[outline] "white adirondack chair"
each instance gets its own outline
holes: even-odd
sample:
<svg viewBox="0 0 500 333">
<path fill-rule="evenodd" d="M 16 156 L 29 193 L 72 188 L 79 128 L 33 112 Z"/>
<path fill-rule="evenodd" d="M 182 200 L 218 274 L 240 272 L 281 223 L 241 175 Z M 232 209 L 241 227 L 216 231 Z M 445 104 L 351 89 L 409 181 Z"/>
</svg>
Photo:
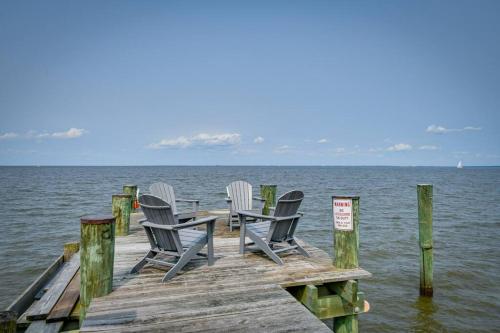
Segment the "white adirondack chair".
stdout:
<svg viewBox="0 0 500 333">
<path fill-rule="evenodd" d="M 169 204 L 172 208 L 174 215 L 177 215 L 179 222 L 182 223 L 186 222 L 190 220 L 196 220 L 196 215 L 199 209 L 199 200 L 188 199 L 184 199 L 176 198 L 173 187 L 167 183 L 158 182 L 151 185 L 149 189 L 151 194 L 160 198 Z M 177 209 L 177 203 L 181 202 L 188 203 L 192 203 L 192 211 L 187 211 L 179 212 Z"/>
<path fill-rule="evenodd" d="M 254 197 L 252 194 L 252 185 L 247 182 L 243 181 L 236 181 L 229 184 L 226 188 L 228 197 L 226 200 L 229 206 L 228 224 L 231 232 L 234 226 L 235 227 L 240 225 L 237 211 L 241 210 L 258 212 L 261 211 L 263 203 L 266 201 L 259 197 Z M 254 210 L 253 201 L 257 201 L 260 202 L 260 207 L 256 207 Z"/>
</svg>

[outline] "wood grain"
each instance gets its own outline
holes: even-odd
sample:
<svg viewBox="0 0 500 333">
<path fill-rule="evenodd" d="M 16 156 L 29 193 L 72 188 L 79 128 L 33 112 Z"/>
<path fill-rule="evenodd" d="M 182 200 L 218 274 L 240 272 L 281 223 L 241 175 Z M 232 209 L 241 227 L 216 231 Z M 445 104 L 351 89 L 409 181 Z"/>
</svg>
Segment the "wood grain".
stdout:
<svg viewBox="0 0 500 333">
<path fill-rule="evenodd" d="M 46 320 L 48 322 L 54 322 L 63 320 L 68 319 L 79 298 L 80 292 L 80 275 L 81 274 L 77 273 L 68 285 L 58 301 L 54 307 L 49 314 Z"/>
<path fill-rule="evenodd" d="M 26 318 L 31 321 L 36 320 L 45 319 L 52 309 L 77 271 L 80 264 L 80 259 L 79 255 L 74 255 L 69 262 L 65 263 L 54 278 L 51 286 L 38 302 L 27 311 Z"/>
<path fill-rule="evenodd" d="M 25 332 L 26 333 L 58 333 L 61 329 L 64 323 L 63 321 L 48 323 L 46 321 L 42 320 L 35 320 L 37 321 L 33 321 Z"/>
</svg>

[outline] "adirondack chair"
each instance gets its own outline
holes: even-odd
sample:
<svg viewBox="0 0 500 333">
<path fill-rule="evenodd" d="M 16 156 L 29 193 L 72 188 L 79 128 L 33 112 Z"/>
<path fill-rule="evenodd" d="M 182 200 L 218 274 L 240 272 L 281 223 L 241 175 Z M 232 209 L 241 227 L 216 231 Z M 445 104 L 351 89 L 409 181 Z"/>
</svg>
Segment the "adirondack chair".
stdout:
<svg viewBox="0 0 500 333">
<path fill-rule="evenodd" d="M 226 188 L 228 196 L 226 200 L 229 206 L 228 226 L 230 227 L 230 231 L 232 231 L 234 226 L 240 226 L 237 210 L 253 211 L 258 212 L 259 208 L 253 210 L 253 200 L 258 201 L 262 204 L 266 201 L 259 197 L 254 197 L 252 194 L 252 185 L 247 182 L 243 181 L 236 181 L 229 184 Z"/>
<path fill-rule="evenodd" d="M 214 260 L 213 239 L 214 224 L 216 220 L 216 216 L 211 216 L 185 223 L 179 225 L 177 216 L 173 214 L 172 207 L 160 198 L 150 195 L 141 195 L 139 198 L 139 203 L 144 213 L 146 218 L 139 222 L 145 229 L 151 248 L 141 261 L 131 270 L 131 273 L 138 273 L 142 267 L 148 263 L 152 263 L 171 267 L 162 280 L 164 282 L 172 278 L 191 260 L 198 256 L 207 257 L 209 266 L 213 265 Z M 177 261 L 172 263 L 163 259 L 158 259 L 154 258 L 159 254 L 176 257 Z M 188 228 L 201 225 L 206 223 L 206 231 L 193 230 Z M 207 254 L 198 252 L 207 244 Z"/>
<path fill-rule="evenodd" d="M 191 220 L 196 220 L 196 215 L 198 211 L 199 207 L 199 200 L 185 199 L 176 198 L 174 191 L 172 186 L 168 184 L 160 182 L 158 182 L 151 185 L 149 189 L 151 194 L 160 198 L 166 202 L 172 207 L 174 215 L 177 215 L 180 224 Z M 180 203 L 178 202 L 192 203 L 192 211 L 178 212 L 176 203 Z"/>
<path fill-rule="evenodd" d="M 247 245 L 254 245 L 263 251 L 274 261 L 279 265 L 283 265 L 283 260 L 276 254 L 290 250 L 295 249 L 304 256 L 309 257 L 307 251 L 297 243 L 294 237 L 294 233 L 299 220 L 302 214 L 298 213 L 298 209 L 303 199 L 303 192 L 299 191 L 291 191 L 284 194 L 279 198 L 272 216 L 263 215 L 248 211 L 238 211 L 240 222 L 240 253 L 244 254 Z M 257 220 L 257 222 L 251 223 L 246 222 L 249 217 Z M 248 244 L 245 243 L 245 237 L 249 237 L 252 242 Z M 282 244 L 286 246 L 278 246 Z"/>
</svg>

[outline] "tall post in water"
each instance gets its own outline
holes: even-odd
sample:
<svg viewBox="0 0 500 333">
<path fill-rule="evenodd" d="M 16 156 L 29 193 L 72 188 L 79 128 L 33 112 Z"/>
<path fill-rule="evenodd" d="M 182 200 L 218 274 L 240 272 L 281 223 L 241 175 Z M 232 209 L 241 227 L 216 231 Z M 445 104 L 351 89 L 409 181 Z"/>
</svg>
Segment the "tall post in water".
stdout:
<svg viewBox="0 0 500 333">
<path fill-rule="evenodd" d="M 358 257 L 359 251 L 359 214 L 360 210 L 359 201 L 359 196 L 333 196 L 334 241 L 335 267 L 343 269 L 351 269 L 359 267 L 359 261 Z M 339 333 L 358 333 L 358 314 L 334 318 L 334 332 Z M 358 281 L 352 281 L 351 287 L 353 292 L 357 291 L 358 285 Z"/>
<path fill-rule="evenodd" d="M 136 211 L 134 207 L 134 201 L 135 201 L 137 197 L 138 187 L 137 185 L 132 185 L 128 184 L 130 185 L 124 185 L 123 188 L 123 193 L 132 195 L 131 196 L 130 207 L 130 212 L 134 212 Z"/>
<path fill-rule="evenodd" d="M 116 236 L 124 236 L 128 235 L 129 231 L 130 224 L 131 200 L 131 194 L 117 194 L 112 196 L 112 214 L 116 220 L 116 226 L 115 228 Z"/>
<path fill-rule="evenodd" d="M 433 200 L 433 186 L 428 184 L 417 184 L 418 210 L 419 232 L 419 245 L 421 250 L 420 261 L 420 295 L 425 296 L 433 296 L 433 251 L 432 228 Z"/>
<path fill-rule="evenodd" d="M 260 192 L 261 196 L 265 201 L 264 207 L 262 209 L 262 214 L 265 215 L 269 215 L 270 211 L 270 207 L 274 207 L 276 204 L 277 185 L 271 184 L 262 184 L 264 185 L 260 185 Z"/>
<path fill-rule="evenodd" d="M 80 271 L 81 280 L 80 289 L 80 325 L 85 318 L 87 309 L 92 299 L 109 294 L 112 290 L 113 271 L 114 259 L 115 231 L 115 218 L 112 216 L 107 216 L 97 217 L 87 216 L 81 218 L 81 228 Z"/>
</svg>

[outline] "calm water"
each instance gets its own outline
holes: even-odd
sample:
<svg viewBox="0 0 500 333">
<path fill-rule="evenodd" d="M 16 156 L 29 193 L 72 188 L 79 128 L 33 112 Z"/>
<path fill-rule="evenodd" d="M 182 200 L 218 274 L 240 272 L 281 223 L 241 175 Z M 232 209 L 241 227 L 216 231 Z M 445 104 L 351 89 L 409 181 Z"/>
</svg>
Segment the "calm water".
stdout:
<svg viewBox="0 0 500 333">
<path fill-rule="evenodd" d="M 63 243 L 79 239 L 79 217 L 86 214 L 109 213 L 111 194 L 119 193 L 124 183 L 135 183 L 145 190 L 154 181 L 165 181 L 174 185 L 179 196 L 201 198 L 201 209 L 225 208 L 225 185 L 234 180 L 247 180 L 255 186 L 262 183 L 277 183 L 279 193 L 293 189 L 304 190 L 305 198 L 301 210 L 306 213 L 297 231 L 305 240 L 331 253 L 332 239 L 331 194 L 357 194 L 361 196 L 361 266 L 373 273 L 374 278 L 362 282 L 361 286 L 372 306 L 371 312 L 360 317 L 361 328 L 366 331 L 383 332 L 500 332 L 500 168 L 466 168 L 460 170 L 453 168 L 351 167 L 0 167 L 0 201 L 2 209 L 0 220 L 0 307 L 4 308 L 39 274 L 61 253 Z M 418 297 L 419 273 L 419 251 L 417 237 L 416 183 L 434 183 L 434 280 L 435 296 L 431 299 Z"/>
</svg>

